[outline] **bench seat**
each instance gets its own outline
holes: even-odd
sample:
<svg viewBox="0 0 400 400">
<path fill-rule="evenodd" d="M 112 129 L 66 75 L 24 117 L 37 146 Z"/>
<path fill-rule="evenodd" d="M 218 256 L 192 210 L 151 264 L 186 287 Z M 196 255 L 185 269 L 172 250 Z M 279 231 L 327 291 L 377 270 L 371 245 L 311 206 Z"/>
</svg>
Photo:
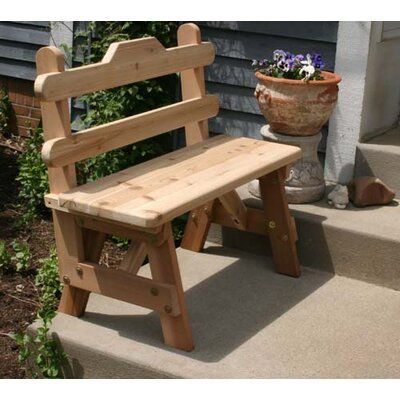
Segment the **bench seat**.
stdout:
<svg viewBox="0 0 400 400">
<path fill-rule="evenodd" d="M 296 161 L 301 155 L 300 148 L 241 137 L 237 138 L 225 135 L 219 135 L 214 137 L 143 163 L 59 194 L 46 195 L 46 203 L 48 207 L 79 213 L 145 228 L 152 228 L 162 225 L 174 218 L 233 190 L 237 187 Z"/>
</svg>

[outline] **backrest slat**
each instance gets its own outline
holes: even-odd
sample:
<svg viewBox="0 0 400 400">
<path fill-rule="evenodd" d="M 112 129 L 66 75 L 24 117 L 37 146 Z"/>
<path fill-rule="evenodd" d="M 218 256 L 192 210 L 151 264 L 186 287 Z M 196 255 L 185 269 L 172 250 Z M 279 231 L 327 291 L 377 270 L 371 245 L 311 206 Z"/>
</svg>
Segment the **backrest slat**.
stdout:
<svg viewBox="0 0 400 400">
<path fill-rule="evenodd" d="M 181 72 L 181 83 L 182 99 L 185 100 L 198 97 L 201 97 L 205 95 L 205 89 L 204 70 L 203 66 L 198 66 L 195 68 L 188 69 Z M 191 145 L 208 138 L 209 134 L 208 129 L 208 120 L 191 122 L 185 126 L 185 131 L 186 145 Z M 191 44 L 201 44 L 201 35 L 199 27 L 192 23 L 187 23 L 180 26 L 177 33 L 178 45 L 183 46 Z"/>
<path fill-rule="evenodd" d="M 42 151 L 42 157 L 49 168 L 50 190 L 55 194 L 72 189 L 76 184 L 75 163 L 90 157 L 186 126 L 187 146 L 208 138 L 207 120 L 218 114 L 219 102 L 216 96 L 205 94 L 204 73 L 204 66 L 212 63 L 215 57 L 215 48 L 210 42 L 201 42 L 200 31 L 195 24 L 184 24 L 178 29 L 178 47 L 166 48 L 154 37 L 126 41 L 111 44 L 101 62 L 64 71 L 64 58 L 59 49 L 50 46 L 40 49 L 37 53 L 37 64 L 38 76 L 35 82 L 35 92 L 41 101 L 45 141 Z M 76 134 L 71 135 L 70 118 L 67 99 L 96 91 L 116 87 L 181 71 L 183 101 L 164 107 L 81 131 Z"/>
<path fill-rule="evenodd" d="M 196 67 L 211 64 L 215 56 L 214 46 L 208 42 L 187 45 L 165 49 L 157 39 L 153 37 L 145 38 L 122 42 L 112 44 L 101 62 L 68 70 L 63 72 L 56 72 L 39 75 L 35 82 L 35 93 L 43 101 L 50 102 L 77 96 L 96 91 L 102 90 L 182 71 Z"/>
<path fill-rule="evenodd" d="M 182 127 L 189 123 L 205 120 L 218 114 L 219 104 L 217 96 L 208 95 L 204 97 L 187 100 L 157 109 L 85 130 L 68 137 L 52 139 L 44 143 L 42 154 L 42 158 L 49 167 L 61 167 L 113 149 L 133 143 Z"/>
<path fill-rule="evenodd" d="M 67 99 L 55 102 L 41 102 L 42 123 L 44 132 L 44 138 L 47 141 L 57 138 L 71 138 L 70 113 Z M 64 55 L 59 49 L 53 46 L 49 46 L 40 48 L 36 55 L 37 70 L 39 74 L 58 72 L 64 71 Z M 69 190 L 76 186 L 76 180 L 75 165 L 66 163 L 65 168 L 52 168 L 48 170 L 49 184 L 51 193 L 56 194 Z"/>
</svg>

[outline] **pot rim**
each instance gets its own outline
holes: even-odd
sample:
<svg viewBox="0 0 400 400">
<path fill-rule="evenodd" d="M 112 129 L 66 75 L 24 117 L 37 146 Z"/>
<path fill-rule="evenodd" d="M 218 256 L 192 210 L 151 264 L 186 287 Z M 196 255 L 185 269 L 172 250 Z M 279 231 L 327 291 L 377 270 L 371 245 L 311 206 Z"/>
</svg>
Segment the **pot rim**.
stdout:
<svg viewBox="0 0 400 400">
<path fill-rule="evenodd" d="M 336 85 L 343 79 L 337 74 L 332 72 L 326 71 L 321 71 L 321 75 L 326 79 L 322 80 L 318 80 L 306 81 L 292 79 L 282 78 L 277 78 L 265 75 L 259 71 L 256 71 L 255 74 L 258 79 L 262 81 L 267 81 L 273 83 L 278 83 L 288 85 L 298 85 L 325 86 Z"/>
</svg>

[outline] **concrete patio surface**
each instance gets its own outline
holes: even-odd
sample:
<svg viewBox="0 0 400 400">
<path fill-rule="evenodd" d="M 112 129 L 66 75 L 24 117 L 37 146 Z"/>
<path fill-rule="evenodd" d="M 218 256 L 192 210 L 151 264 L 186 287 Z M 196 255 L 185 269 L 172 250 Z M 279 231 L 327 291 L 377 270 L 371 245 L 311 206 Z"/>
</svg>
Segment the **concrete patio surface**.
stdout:
<svg viewBox="0 0 400 400">
<path fill-rule="evenodd" d="M 275 274 L 270 258 L 208 243 L 205 252 L 201 254 L 179 249 L 178 253 L 196 347 L 191 353 L 170 349 L 163 344 L 159 319 L 156 313 L 133 305 L 92 294 L 84 318 L 79 318 L 58 314 L 51 329 L 70 358 L 66 370 L 67 376 L 93 378 L 156 378 L 169 377 L 192 378 L 400 378 L 400 292 L 386 288 L 304 267 L 302 276 L 298 279 Z M 143 267 L 141 274 L 148 276 L 148 267 Z"/>
</svg>

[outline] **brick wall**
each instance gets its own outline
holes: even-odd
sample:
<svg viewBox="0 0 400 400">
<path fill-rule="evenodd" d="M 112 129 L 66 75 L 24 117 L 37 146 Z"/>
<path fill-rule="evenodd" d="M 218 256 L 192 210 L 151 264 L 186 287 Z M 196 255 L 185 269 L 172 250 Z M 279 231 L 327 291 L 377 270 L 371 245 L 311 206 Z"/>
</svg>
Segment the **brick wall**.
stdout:
<svg viewBox="0 0 400 400">
<path fill-rule="evenodd" d="M 0 76 L 0 87 L 5 87 L 8 92 L 9 98 L 11 102 L 13 111 L 10 122 L 11 132 L 22 136 L 29 136 L 29 128 L 36 128 L 39 124 L 41 116 L 39 101 L 34 96 L 33 81 L 26 80 L 15 78 Z"/>
</svg>

